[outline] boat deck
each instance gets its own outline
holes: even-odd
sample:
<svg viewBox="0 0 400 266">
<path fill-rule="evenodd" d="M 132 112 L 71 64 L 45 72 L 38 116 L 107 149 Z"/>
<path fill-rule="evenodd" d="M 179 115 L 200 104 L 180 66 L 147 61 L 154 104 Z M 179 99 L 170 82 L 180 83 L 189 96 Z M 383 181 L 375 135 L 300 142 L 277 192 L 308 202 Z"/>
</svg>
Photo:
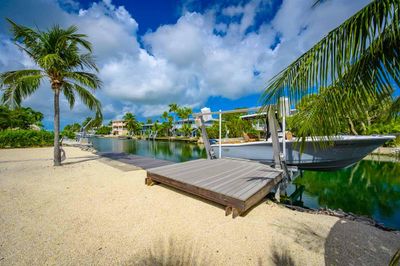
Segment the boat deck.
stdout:
<svg viewBox="0 0 400 266">
<path fill-rule="evenodd" d="M 226 206 L 225 211 L 226 215 L 232 214 L 233 218 L 244 213 L 266 196 L 283 177 L 283 172 L 261 163 L 253 161 L 229 158 L 209 160 L 202 159 L 147 169 L 146 185 L 152 185 L 156 183 L 161 183 Z"/>
</svg>

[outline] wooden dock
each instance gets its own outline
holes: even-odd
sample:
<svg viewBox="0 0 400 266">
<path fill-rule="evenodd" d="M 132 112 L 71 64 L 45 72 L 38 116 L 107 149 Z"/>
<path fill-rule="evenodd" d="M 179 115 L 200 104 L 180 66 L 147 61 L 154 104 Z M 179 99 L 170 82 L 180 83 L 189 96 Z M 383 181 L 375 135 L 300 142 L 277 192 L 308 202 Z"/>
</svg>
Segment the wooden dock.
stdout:
<svg viewBox="0 0 400 266">
<path fill-rule="evenodd" d="M 268 194 L 283 177 L 283 172 L 279 170 L 258 162 L 238 159 L 226 158 L 222 159 L 208 160 L 202 159 L 158 167 L 147 169 L 146 185 L 152 185 L 159 182 L 220 204 L 225 206 L 225 214 L 230 215 L 234 218 L 242 214 L 256 204 Z"/>
<path fill-rule="evenodd" d="M 121 162 L 130 165 L 141 168 L 145 170 L 151 168 L 163 166 L 175 164 L 174 162 L 163 160 L 147 157 L 130 154 L 125 153 L 103 152 L 99 152 L 95 154 L 97 154 L 103 157 Z"/>
</svg>

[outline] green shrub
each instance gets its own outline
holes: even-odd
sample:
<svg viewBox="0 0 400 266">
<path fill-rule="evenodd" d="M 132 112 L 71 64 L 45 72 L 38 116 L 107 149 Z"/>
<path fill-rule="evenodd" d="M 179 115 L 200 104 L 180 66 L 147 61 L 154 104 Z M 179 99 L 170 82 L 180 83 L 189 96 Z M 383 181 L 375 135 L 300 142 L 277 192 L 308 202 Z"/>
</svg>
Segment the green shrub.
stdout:
<svg viewBox="0 0 400 266">
<path fill-rule="evenodd" d="M 0 132 L 0 148 L 16 148 L 33 147 L 52 146 L 53 144 L 54 136 L 53 132 L 46 131 L 42 130 L 43 131 L 27 130 L 5 130 Z"/>
<path fill-rule="evenodd" d="M 98 129 L 97 130 L 95 133 L 99 135 L 107 135 L 111 134 L 112 128 L 108 126 L 103 126 Z"/>
<path fill-rule="evenodd" d="M 76 137 L 75 133 L 73 131 L 67 130 L 63 130 L 60 135 L 65 138 L 65 137 L 69 139 L 75 139 Z"/>
</svg>

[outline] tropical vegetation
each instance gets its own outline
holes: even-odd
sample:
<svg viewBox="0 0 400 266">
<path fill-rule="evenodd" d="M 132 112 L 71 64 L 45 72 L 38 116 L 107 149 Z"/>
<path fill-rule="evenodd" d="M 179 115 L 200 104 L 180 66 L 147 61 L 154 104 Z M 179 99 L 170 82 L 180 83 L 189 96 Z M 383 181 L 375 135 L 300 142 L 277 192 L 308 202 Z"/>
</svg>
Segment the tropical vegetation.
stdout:
<svg viewBox="0 0 400 266">
<path fill-rule="evenodd" d="M 391 96 L 387 95 L 386 97 L 378 100 L 371 97 L 368 102 L 368 106 L 366 106 L 364 112 L 358 112 L 353 109 L 343 110 L 338 108 L 336 115 L 341 118 L 335 129 L 335 132 L 343 134 L 361 135 L 378 134 L 387 134 L 400 133 L 400 119 L 397 115 L 393 115 L 391 110 L 393 110 L 395 102 Z M 318 94 L 307 95 L 300 100 L 296 107 L 297 113 L 292 116 L 287 118 L 288 129 L 296 135 L 304 136 L 313 134 L 315 127 L 321 128 L 319 132 L 322 135 L 328 135 L 332 133 L 328 128 L 326 132 L 324 125 L 326 122 L 325 110 L 324 106 L 329 105 L 330 96 L 334 92 L 324 89 Z M 391 141 L 388 145 L 394 146 L 400 144 L 400 136 L 395 141 Z M 341 94 L 336 96 L 344 102 L 351 99 Z M 313 125 L 308 121 L 311 117 L 318 117 L 319 119 L 313 118 Z"/>
<path fill-rule="evenodd" d="M 236 138 L 243 137 L 243 133 L 248 133 L 259 134 L 252 126 L 251 121 L 242 119 L 239 117 L 247 113 L 233 113 L 231 114 L 224 114 L 221 124 L 221 133 L 222 137 L 226 136 L 232 138 Z M 207 132 L 209 138 L 219 138 L 219 122 L 215 121 L 211 127 L 206 128 Z M 242 108 L 237 108 L 240 109 Z"/>
<path fill-rule="evenodd" d="M 75 123 L 67 125 L 63 128 L 63 129 L 61 133 L 62 136 L 71 139 L 75 139 L 76 137 L 76 133 L 80 132 L 82 127 L 79 123 Z"/>
<path fill-rule="evenodd" d="M 95 134 L 100 135 L 107 135 L 111 134 L 112 128 L 113 127 L 107 126 L 102 126 L 98 128 L 95 132 Z"/>
<path fill-rule="evenodd" d="M 41 112 L 36 111 L 29 107 L 22 107 L 11 109 L 6 106 L 0 105 L 0 130 L 11 129 L 29 129 L 36 125 L 36 128 L 41 128 L 43 127 L 42 123 L 43 115 Z"/>
<path fill-rule="evenodd" d="M 277 102 L 280 96 L 289 96 L 293 102 L 298 102 L 303 96 L 316 94 L 320 96 L 310 96 L 306 112 L 300 114 L 302 121 L 296 125 L 298 137 L 325 135 L 334 135 L 342 132 L 345 123 L 350 124 L 350 120 L 364 116 L 374 111 L 374 107 L 385 108 L 389 98 L 393 103 L 391 108 L 386 110 L 393 116 L 399 116 L 400 99 L 391 97 L 394 90 L 400 86 L 400 29 L 399 10 L 400 2 L 396 0 L 373 0 L 362 9 L 330 32 L 320 41 L 270 80 L 261 99 L 266 108 L 270 102 Z M 368 128 L 366 127 L 359 132 L 368 133 Z M 354 125 L 355 130 L 350 130 L 353 134 L 358 131 Z M 318 0 L 316 5 L 321 4 L 322 0 Z"/>
<path fill-rule="evenodd" d="M 60 136 L 60 109 L 59 102 L 61 93 L 65 96 L 71 108 L 74 107 L 76 96 L 80 98 L 82 102 L 92 110 L 96 111 L 96 116 L 101 117 L 101 104 L 92 94 L 90 90 L 94 91 L 101 87 L 101 82 L 95 74 L 91 72 L 85 72 L 86 68 L 92 71 L 97 71 L 97 67 L 91 54 L 92 50 L 91 43 L 86 40 L 87 36 L 83 34 L 77 33 L 78 28 L 74 25 L 64 29 L 56 25 L 46 31 L 30 28 L 17 24 L 11 20 L 7 19 L 11 26 L 15 44 L 31 58 L 39 68 L 8 71 L 0 74 L 0 85 L 2 92 L 2 102 L 12 108 L 20 106 L 22 100 L 32 94 L 47 80 L 50 82 L 50 87 L 54 97 L 54 165 L 57 166 L 61 165 Z"/>
<path fill-rule="evenodd" d="M 17 130 L 7 129 L 0 131 L 0 148 L 17 148 L 34 147 L 51 146 L 54 138 L 53 132 L 42 130 L 37 130 L 21 129 Z"/>
</svg>

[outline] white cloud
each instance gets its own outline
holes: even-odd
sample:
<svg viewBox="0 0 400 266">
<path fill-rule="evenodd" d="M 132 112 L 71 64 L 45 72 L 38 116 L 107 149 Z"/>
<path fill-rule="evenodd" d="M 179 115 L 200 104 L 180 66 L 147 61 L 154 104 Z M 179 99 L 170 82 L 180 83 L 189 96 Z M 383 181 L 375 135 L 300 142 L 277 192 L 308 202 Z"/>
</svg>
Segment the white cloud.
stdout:
<svg viewBox="0 0 400 266">
<path fill-rule="evenodd" d="M 366 0 L 359 1 L 329 0 L 312 9 L 314 0 L 284 0 L 274 18 L 269 18 L 255 31 L 247 32 L 255 24 L 257 15 L 267 1 L 252 0 L 244 4 L 230 6 L 220 10 L 212 9 L 199 13 L 184 12 L 175 24 L 161 26 L 157 29 L 142 36 L 137 36 L 138 23 L 124 7 L 115 5 L 109 0 L 92 4 L 88 9 L 78 9 L 79 5 L 72 0 L 62 0 L 63 7 L 69 6 L 68 11 L 61 8 L 55 0 L 45 0 L 29 1 L 16 0 L 6 4 L 0 4 L 0 17 L 10 17 L 22 24 L 47 28 L 56 22 L 64 26 L 77 24 L 81 32 L 86 33 L 93 44 L 104 86 L 103 90 L 96 95 L 103 101 L 105 117 L 110 118 L 120 116 L 123 111 L 130 110 L 141 116 L 150 116 L 159 114 L 166 109 L 168 103 L 173 102 L 199 107 L 211 96 L 220 96 L 234 99 L 250 94 L 260 92 L 268 80 L 327 33 L 370 1 Z M 0 21 L 0 71 L 23 67 L 31 67 L 29 59 L 14 47 L 4 34 L 9 34 L 4 23 Z M 49 98 L 51 104 L 51 92 L 43 88 L 38 94 L 30 98 L 27 102 L 43 111 L 51 118 L 51 110 L 48 103 L 43 104 L 43 97 Z M 77 115 L 89 115 L 88 110 L 80 103 L 71 113 L 64 102 L 64 115 L 72 119 Z M 219 12 L 228 17 L 240 17 L 228 23 L 217 20 Z M 275 38 L 280 35 L 280 43 L 273 49 Z"/>
</svg>

